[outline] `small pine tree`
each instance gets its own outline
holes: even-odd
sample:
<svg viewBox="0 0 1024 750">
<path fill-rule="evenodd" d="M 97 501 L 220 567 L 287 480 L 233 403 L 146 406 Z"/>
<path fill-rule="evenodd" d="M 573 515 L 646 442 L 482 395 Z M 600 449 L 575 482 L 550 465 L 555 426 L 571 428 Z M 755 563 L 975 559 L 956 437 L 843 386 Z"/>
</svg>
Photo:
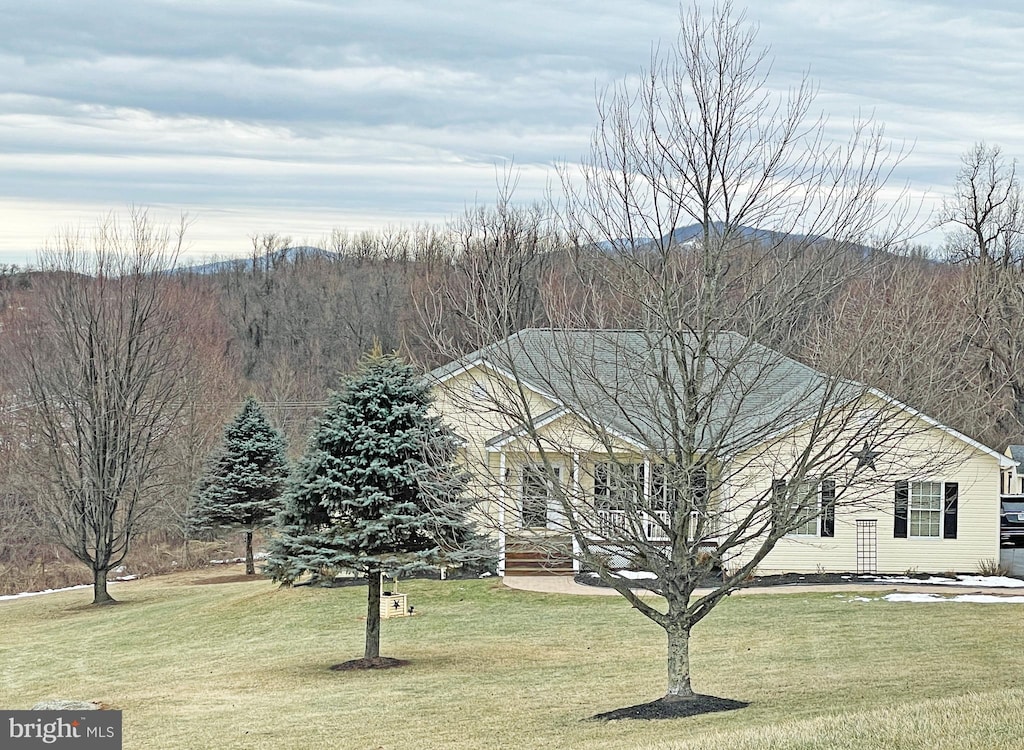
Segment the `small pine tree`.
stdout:
<svg viewBox="0 0 1024 750">
<path fill-rule="evenodd" d="M 417 379 L 413 369 L 395 356 L 376 353 L 364 359 L 361 368 L 332 399 L 301 460 L 286 498 L 278 535 L 273 539 L 267 570 L 275 580 L 291 583 L 301 576 L 345 568 L 357 570 L 369 581 L 364 658 L 369 666 L 379 661 L 380 619 L 379 605 L 381 573 L 397 575 L 425 568 L 440 561 L 462 562 L 474 557 L 464 499 L 465 476 L 455 468 L 456 438 L 437 418 L 428 414 L 430 399 L 428 386 Z"/>
<path fill-rule="evenodd" d="M 190 514 L 189 525 L 193 532 L 219 528 L 235 528 L 245 531 L 246 549 L 246 574 L 255 574 L 252 543 L 254 531 L 269 524 L 282 507 L 281 495 L 286 485 L 288 471 L 283 437 L 267 420 L 257 401 L 249 396 L 235 419 L 226 426 L 222 440 L 197 488 L 195 504 Z"/>
</svg>

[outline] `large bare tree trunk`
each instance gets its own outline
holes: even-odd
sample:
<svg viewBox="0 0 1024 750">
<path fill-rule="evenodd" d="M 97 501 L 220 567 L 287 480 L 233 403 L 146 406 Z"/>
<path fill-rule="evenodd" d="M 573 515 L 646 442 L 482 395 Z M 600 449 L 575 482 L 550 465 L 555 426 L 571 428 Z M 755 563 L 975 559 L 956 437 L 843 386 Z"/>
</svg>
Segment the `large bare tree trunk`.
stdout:
<svg viewBox="0 0 1024 750">
<path fill-rule="evenodd" d="M 369 659 L 379 658 L 380 652 L 380 629 L 381 625 L 380 610 L 381 578 L 380 571 L 374 570 L 368 572 L 368 585 L 366 626 L 364 658 Z"/>
<path fill-rule="evenodd" d="M 108 570 L 103 568 L 93 570 L 93 605 L 112 603 L 116 600 L 109 594 L 107 589 L 108 583 Z"/>
<path fill-rule="evenodd" d="M 685 700 L 694 696 L 690 680 L 690 659 L 689 654 L 690 626 L 673 622 L 666 628 L 667 640 L 667 669 L 668 685 L 665 698 L 670 701 L 675 700 Z"/>
</svg>

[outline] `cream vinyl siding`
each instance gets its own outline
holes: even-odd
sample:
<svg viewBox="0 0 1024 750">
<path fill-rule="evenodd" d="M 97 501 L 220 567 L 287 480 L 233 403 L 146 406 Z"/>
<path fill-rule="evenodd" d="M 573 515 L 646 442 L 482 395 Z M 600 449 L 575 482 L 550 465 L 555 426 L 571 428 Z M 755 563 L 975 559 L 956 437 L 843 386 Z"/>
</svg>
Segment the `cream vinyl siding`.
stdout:
<svg viewBox="0 0 1024 750">
<path fill-rule="evenodd" d="M 998 459 L 922 422 L 922 429 L 906 436 L 898 446 L 878 457 L 876 472 L 864 468 L 861 476 L 869 479 L 843 489 L 843 477 L 837 477 L 839 494 L 835 512 L 835 534 L 833 538 L 787 536 L 782 539 L 757 567 L 757 574 L 789 572 L 857 572 L 857 520 L 876 520 L 876 571 L 880 573 L 976 571 L 979 562 L 999 558 L 999 489 L 1000 469 Z M 938 538 L 894 538 L 895 482 L 899 480 L 912 481 L 956 482 L 958 486 L 957 539 L 943 539 L 941 526 Z M 753 471 L 735 477 L 732 490 L 737 498 L 770 490 L 771 477 L 767 471 Z M 728 563 L 735 566 L 749 559 L 754 549 L 749 546 Z"/>
<path fill-rule="evenodd" d="M 510 394 L 518 394 L 513 381 L 483 366 L 476 366 L 433 386 L 434 408 L 452 429 L 467 441 L 467 448 L 471 454 L 480 454 L 488 440 L 515 426 L 516 422 L 507 416 L 498 405 L 502 403 L 509 403 Z M 529 408 L 536 418 L 556 406 L 555 402 L 531 391 L 525 391 Z"/>
<path fill-rule="evenodd" d="M 876 569 L 879 573 L 974 571 L 981 560 L 998 559 L 1000 468 L 997 458 L 920 419 L 908 416 L 907 432 L 897 442 L 881 449 L 876 472 L 865 468 L 857 477 L 871 480 L 849 487 L 842 476 L 836 476 L 835 537 L 790 536 L 782 538 L 757 568 L 757 573 L 790 572 L 855 572 L 857 564 L 857 519 L 876 520 Z M 510 437 L 488 451 L 485 443 L 518 426 L 495 408 L 494 399 L 512 391 L 514 384 L 499 373 L 480 365 L 450 377 L 435 386 L 435 409 L 466 442 L 460 453 L 473 478 L 469 492 L 479 499 L 478 512 L 485 528 L 493 531 L 500 516 L 510 532 L 519 526 L 514 500 L 518 500 L 520 466 L 540 460 L 532 440 Z M 896 480 L 958 483 L 957 539 L 914 539 L 893 537 L 895 486 Z M 608 447 L 579 419 L 568 413 L 551 419 L 538 430 L 553 461 L 561 465 L 561 479 L 567 490 L 592 498 L 594 462 L 608 461 Z M 769 493 L 779 468 L 790 466 L 794 447 L 802 444 L 800 428 L 733 458 L 722 469 L 729 482 L 716 495 L 729 511 L 760 493 Z M 626 440 L 611 438 L 611 450 L 623 460 L 643 460 L 642 452 Z M 559 405 L 539 394 L 528 391 L 529 408 L 537 418 Z M 742 564 L 754 551 L 751 545 L 724 562 L 728 567 Z M 579 458 L 579 487 L 574 486 L 573 455 Z M 498 498 L 504 498 L 505 512 L 500 514 Z M 506 472 L 504 486 L 500 480 L 502 461 Z"/>
<path fill-rule="evenodd" d="M 495 399 L 507 393 L 515 383 L 485 367 L 478 366 L 456 375 L 434 386 L 432 393 L 434 398 L 433 409 L 465 442 L 460 451 L 460 460 L 472 476 L 466 493 L 478 500 L 473 516 L 482 530 L 492 533 L 499 519 L 499 503 L 495 501 L 500 490 L 500 463 L 498 454 L 485 450 L 485 443 L 493 437 L 512 427 L 512 422 L 495 407 Z M 534 393 L 528 393 L 530 408 L 540 414 L 551 409 L 554 403 Z M 485 388 L 485 393 L 478 393 L 477 388 Z"/>
</svg>

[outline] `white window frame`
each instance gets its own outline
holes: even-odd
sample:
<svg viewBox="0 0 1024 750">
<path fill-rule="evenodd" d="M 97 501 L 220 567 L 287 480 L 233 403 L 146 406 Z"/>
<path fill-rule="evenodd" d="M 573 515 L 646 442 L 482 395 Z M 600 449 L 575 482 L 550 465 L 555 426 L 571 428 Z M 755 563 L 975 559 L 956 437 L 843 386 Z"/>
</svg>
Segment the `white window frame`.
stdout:
<svg viewBox="0 0 1024 750">
<path fill-rule="evenodd" d="M 800 483 L 800 488 L 805 488 L 814 487 L 816 511 L 814 517 L 808 519 L 801 525 L 801 529 L 808 526 L 813 523 L 814 528 L 813 532 L 796 529 L 787 532 L 786 537 L 811 538 L 821 538 L 822 500 L 822 481 L 814 479 L 806 479 Z M 790 504 L 790 511 L 799 510 L 801 504 Z"/>
<path fill-rule="evenodd" d="M 945 509 L 945 482 L 936 480 L 912 480 L 908 482 L 907 495 L 907 539 L 938 540 L 943 539 L 943 516 Z M 937 507 L 914 508 L 915 492 L 915 487 L 919 488 L 924 485 L 933 485 L 938 488 L 937 501 Z M 914 513 L 934 515 L 936 521 L 928 523 L 929 531 L 934 525 L 935 534 L 914 534 Z M 919 519 L 918 524 L 918 530 L 920 530 L 921 524 Z"/>
</svg>

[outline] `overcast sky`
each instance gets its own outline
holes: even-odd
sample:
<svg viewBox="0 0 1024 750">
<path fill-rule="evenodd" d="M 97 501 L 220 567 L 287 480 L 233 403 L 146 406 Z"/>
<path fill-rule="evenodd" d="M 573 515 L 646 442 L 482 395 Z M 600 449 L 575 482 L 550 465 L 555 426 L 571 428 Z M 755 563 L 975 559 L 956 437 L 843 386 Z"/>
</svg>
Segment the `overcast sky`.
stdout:
<svg viewBox="0 0 1024 750">
<path fill-rule="evenodd" d="M 652 43 L 672 43 L 678 28 L 679 4 L 673 0 L 379 0 L 372 2 L 297 0 L 0 0 L 0 262 L 28 262 L 57 229 L 136 204 L 168 219 L 186 211 L 191 218 L 190 251 L 195 256 L 242 254 L 253 234 L 271 231 L 314 243 L 335 228 L 350 230 L 451 218 L 468 204 L 493 200 L 497 172 L 512 159 L 521 172 L 518 199 L 540 198 L 556 162 L 580 158 L 596 120 L 595 91 L 637 72 L 649 59 Z M 977 140 L 1001 144 L 1008 155 L 1024 158 L 1024 7 L 1009 0 L 759 0 L 749 4 L 748 16 L 775 57 L 771 84 L 785 89 L 808 68 L 821 87 L 817 102 L 837 129 L 872 111 L 890 136 L 915 148 L 897 176 L 934 205 L 951 186 L 961 154 Z"/>
</svg>

